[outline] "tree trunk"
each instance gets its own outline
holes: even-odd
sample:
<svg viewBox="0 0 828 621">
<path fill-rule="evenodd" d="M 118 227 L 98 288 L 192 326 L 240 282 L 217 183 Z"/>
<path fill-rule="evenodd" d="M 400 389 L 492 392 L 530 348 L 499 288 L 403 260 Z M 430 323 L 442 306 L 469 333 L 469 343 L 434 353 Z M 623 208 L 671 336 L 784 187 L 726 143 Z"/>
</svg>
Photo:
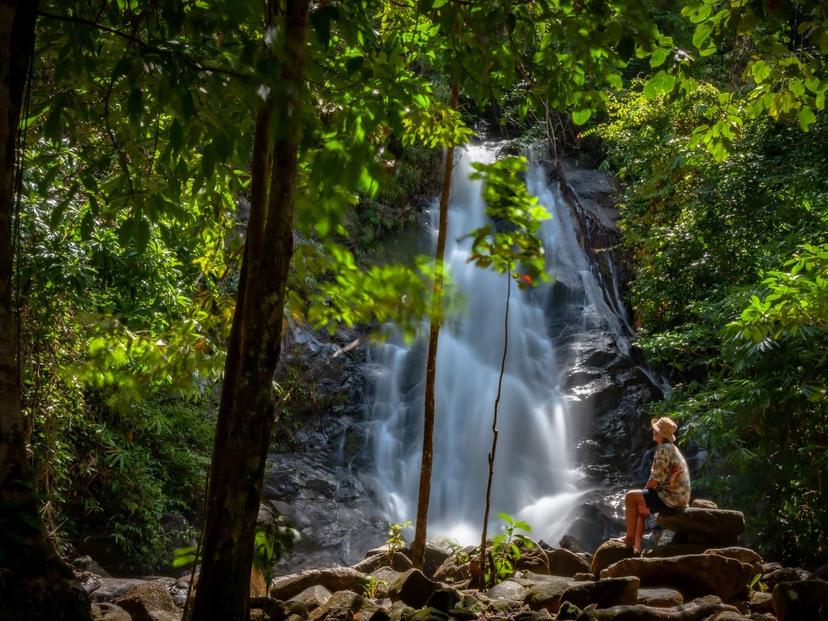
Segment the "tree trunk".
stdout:
<svg viewBox="0 0 828 621">
<path fill-rule="evenodd" d="M 257 117 L 252 170 L 251 208 L 241 278 L 226 364 L 208 490 L 202 565 L 197 585 L 193 613 L 194 620 L 248 621 L 249 613 L 249 583 L 254 550 L 254 533 L 266 460 L 274 419 L 272 381 L 280 351 L 285 292 L 293 247 L 292 228 L 293 200 L 297 169 L 297 151 L 301 133 L 300 116 L 304 86 L 304 69 L 309 0 L 288 0 L 285 15 L 284 54 L 280 61 L 280 89 L 264 104 Z M 271 117 L 275 127 L 272 152 L 269 156 Z"/>
<path fill-rule="evenodd" d="M 454 145 L 450 145 L 447 149 L 444 167 L 439 208 L 439 220 L 437 244 L 435 255 L 435 279 L 433 285 L 433 294 L 426 368 L 423 429 L 423 441 L 415 534 L 411 549 L 412 561 L 415 567 L 422 568 L 424 562 L 433 457 L 433 439 L 435 415 L 435 396 L 436 360 L 441 322 L 441 311 L 444 283 L 444 259 L 447 231 L 448 205 L 454 161 Z M 455 80 L 452 84 L 450 105 L 453 110 L 458 109 L 459 85 Z"/>
<path fill-rule="evenodd" d="M 56 554 L 42 523 L 26 449 L 26 426 L 21 406 L 19 363 L 18 319 L 13 297 L 14 247 L 12 236 L 15 200 L 15 173 L 21 109 L 30 65 L 33 60 L 37 2 L 26 0 L 0 0 L 0 619 L 90 619 L 89 598 Z"/>
</svg>

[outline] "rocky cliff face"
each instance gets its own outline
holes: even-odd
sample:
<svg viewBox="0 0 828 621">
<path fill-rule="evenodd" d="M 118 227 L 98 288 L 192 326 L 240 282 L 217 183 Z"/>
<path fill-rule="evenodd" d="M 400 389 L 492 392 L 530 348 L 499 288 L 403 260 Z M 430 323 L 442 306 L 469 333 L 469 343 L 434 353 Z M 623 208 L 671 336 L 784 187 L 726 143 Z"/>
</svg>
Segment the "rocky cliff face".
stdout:
<svg viewBox="0 0 828 621">
<path fill-rule="evenodd" d="M 611 321 L 590 313 L 587 300 L 581 301 L 582 315 L 576 322 L 556 311 L 557 306 L 572 308 L 573 296 L 584 295 L 562 278 L 555 281 L 546 312 L 549 336 L 566 359 L 568 371 L 563 379 L 576 439 L 575 455 L 584 487 L 592 490 L 571 517 L 569 535 L 590 551 L 605 538 L 620 532 L 623 491 L 639 479 L 642 485 L 649 467 L 649 424 L 643 408 L 649 400 L 661 398 L 663 389 L 652 372 L 643 366 L 632 344 L 633 332 L 621 299 L 626 275 L 613 202 L 614 189 L 610 175 L 565 164 L 550 169 L 550 177 L 559 179 L 562 192 L 578 221 L 580 240 L 603 287 L 605 300 L 617 317 Z M 332 338 L 295 325 L 285 351 L 280 381 L 292 392 L 280 419 L 280 430 L 269 464 L 263 499 L 287 517 L 301 535 L 293 557 L 281 562 L 278 571 L 334 564 L 353 564 L 366 550 L 383 542 L 388 526 L 371 496 L 371 461 L 367 441 L 370 422 L 365 420 L 366 381 L 363 367 L 366 345 L 361 334 L 345 330 Z"/>
</svg>

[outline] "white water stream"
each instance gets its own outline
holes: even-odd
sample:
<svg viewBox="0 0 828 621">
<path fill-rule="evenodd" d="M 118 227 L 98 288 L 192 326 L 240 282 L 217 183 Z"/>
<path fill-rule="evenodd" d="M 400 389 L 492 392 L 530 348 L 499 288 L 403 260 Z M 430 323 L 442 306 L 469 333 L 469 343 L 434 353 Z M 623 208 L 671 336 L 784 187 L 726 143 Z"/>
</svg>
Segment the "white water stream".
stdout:
<svg viewBox="0 0 828 621">
<path fill-rule="evenodd" d="M 561 388 L 568 372 L 567 352 L 556 350 L 550 338 L 548 308 L 560 309 L 575 336 L 595 324 L 612 333 L 621 352 L 628 349 L 623 316 L 619 318 L 610 307 L 577 240 L 574 217 L 556 189 L 547 184 L 545 170 L 533 163 L 527 175 L 527 187 L 553 215 L 542 227 L 549 273 L 573 292 L 571 305 L 551 302 L 552 286 L 543 285 L 532 291 L 521 291 L 512 283 L 508 353 L 499 412 L 499 435 L 492 499 L 492 516 L 502 511 L 531 524 L 533 537 L 555 545 L 567 527 L 567 517 L 585 492 L 572 465 L 568 409 Z M 434 538 L 448 537 L 464 544 L 479 543 L 484 507 L 492 415 L 502 354 L 507 276 L 469 264 L 470 240 L 462 237 L 487 221 L 479 181 L 468 180 L 472 161 L 492 162 L 499 144 L 466 147 L 460 152 L 452 182 L 446 256 L 452 282 L 464 297 L 461 312 L 447 320 L 441 329 L 437 361 L 437 392 L 433 473 L 428 536 Z M 394 340 L 373 349 L 367 369 L 373 390 L 369 416 L 376 423 L 373 438 L 377 492 L 386 505 L 389 522 L 415 519 L 421 455 L 425 338 L 409 345 Z M 489 530 L 500 522 L 495 516 Z"/>
</svg>

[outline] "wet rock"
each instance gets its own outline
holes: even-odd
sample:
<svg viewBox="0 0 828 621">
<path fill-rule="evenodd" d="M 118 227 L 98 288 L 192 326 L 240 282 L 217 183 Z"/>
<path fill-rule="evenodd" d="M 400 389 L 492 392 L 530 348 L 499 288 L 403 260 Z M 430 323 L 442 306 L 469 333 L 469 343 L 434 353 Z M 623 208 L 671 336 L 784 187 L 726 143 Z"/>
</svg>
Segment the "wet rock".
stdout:
<svg viewBox="0 0 828 621">
<path fill-rule="evenodd" d="M 308 621 L 368 621 L 373 614 L 378 610 L 379 606 L 370 600 L 352 591 L 343 590 L 334 593 L 324 605 L 311 612 L 308 617 Z"/>
<path fill-rule="evenodd" d="M 588 552 L 583 543 L 571 535 L 564 535 L 559 542 L 560 548 L 565 549 L 577 554 L 580 553 L 586 553 Z"/>
<path fill-rule="evenodd" d="M 773 589 L 772 598 L 774 609 L 779 621 L 799 621 L 810 619 L 823 621 L 828 618 L 828 581 L 818 580 L 805 580 L 794 582 L 780 582 Z"/>
<path fill-rule="evenodd" d="M 592 582 L 586 582 L 579 584 L 573 584 L 564 591 L 561 596 L 561 602 L 568 602 L 582 609 L 591 604 L 596 604 L 598 608 L 606 608 L 619 605 L 628 605 L 637 603 L 637 595 L 640 582 L 638 578 L 632 577 L 614 578 Z"/>
<path fill-rule="evenodd" d="M 593 556 L 590 568 L 591 573 L 596 577 L 600 576 L 601 572 L 608 567 L 619 561 L 637 556 L 635 552 L 632 548 L 626 546 L 623 542 L 614 540 L 608 540 L 601 545 L 596 551 Z"/>
<path fill-rule="evenodd" d="M 181 617 L 181 611 L 175 605 L 166 585 L 160 582 L 147 582 L 133 588 L 116 598 L 112 602 L 127 612 L 133 621 L 178 621 Z"/>
<path fill-rule="evenodd" d="M 751 578 L 751 567 L 733 559 L 721 556 L 701 554 L 664 558 L 630 558 L 617 562 L 601 572 L 601 577 L 639 576 L 643 586 L 664 586 L 677 589 L 688 599 L 709 594 L 717 595 L 726 601 L 744 593 Z"/>
<path fill-rule="evenodd" d="M 102 603 L 93 603 L 91 607 L 91 617 L 92 621 L 132 621 L 131 616 L 121 607 L 112 603 L 104 602 Z"/>
<path fill-rule="evenodd" d="M 390 585 L 389 590 L 389 596 L 392 601 L 402 600 L 405 604 L 414 608 L 420 608 L 425 605 L 429 598 L 441 585 L 429 579 L 420 571 L 416 569 L 409 569 Z"/>
<path fill-rule="evenodd" d="M 685 535 L 689 544 L 694 542 L 730 545 L 735 543 L 739 535 L 743 533 L 745 528 L 744 514 L 738 511 L 695 508 L 691 507 L 684 509 L 680 509 L 659 513 L 656 519 L 659 526 L 673 531 L 678 535 L 672 540 L 676 543 L 685 542 L 683 536 L 681 541 L 676 540 L 679 535 Z"/>
<path fill-rule="evenodd" d="M 546 551 L 549 573 L 553 575 L 572 577 L 576 574 L 590 571 L 590 564 L 583 558 L 575 553 L 563 548 L 560 548 Z"/>
<path fill-rule="evenodd" d="M 637 603 L 643 605 L 653 607 L 666 608 L 675 607 L 684 604 L 684 599 L 680 592 L 673 589 L 665 588 L 639 588 L 638 593 Z"/>
<path fill-rule="evenodd" d="M 348 590 L 361 593 L 371 580 L 367 575 L 345 567 L 324 569 L 308 570 L 295 574 L 279 577 L 272 580 L 269 591 L 270 596 L 277 599 L 289 600 L 311 586 L 322 586 L 333 593 Z"/>
</svg>

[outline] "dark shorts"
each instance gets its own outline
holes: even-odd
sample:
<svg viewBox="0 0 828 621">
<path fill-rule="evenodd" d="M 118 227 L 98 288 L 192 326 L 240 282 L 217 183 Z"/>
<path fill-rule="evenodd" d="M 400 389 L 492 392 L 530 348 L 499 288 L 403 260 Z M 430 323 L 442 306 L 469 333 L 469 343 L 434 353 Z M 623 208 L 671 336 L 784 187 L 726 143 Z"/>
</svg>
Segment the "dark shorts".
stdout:
<svg viewBox="0 0 828 621">
<path fill-rule="evenodd" d="M 645 489 L 642 490 L 645 503 L 651 513 L 657 513 L 670 510 L 669 506 L 665 504 L 658 494 L 655 489 Z"/>
</svg>

